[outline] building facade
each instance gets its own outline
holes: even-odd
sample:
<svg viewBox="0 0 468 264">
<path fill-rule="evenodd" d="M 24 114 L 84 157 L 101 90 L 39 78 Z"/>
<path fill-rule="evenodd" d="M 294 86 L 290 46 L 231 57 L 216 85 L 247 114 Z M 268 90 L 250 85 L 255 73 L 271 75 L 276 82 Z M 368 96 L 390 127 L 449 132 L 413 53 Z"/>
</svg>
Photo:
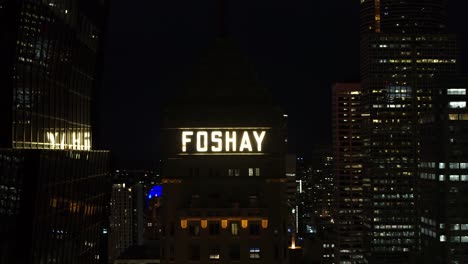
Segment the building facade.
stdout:
<svg viewBox="0 0 468 264">
<path fill-rule="evenodd" d="M 363 171 L 361 128 L 362 130 L 361 95 L 361 88 L 359 83 L 337 83 L 332 88 L 332 130 L 335 189 L 334 198 L 335 233 L 337 238 L 335 250 L 336 263 L 364 263 L 364 221 L 363 217 L 364 207 L 362 169 Z"/>
<path fill-rule="evenodd" d="M 2 225 L 0 237 L 0 263 L 105 263 L 107 256 L 106 248 L 108 227 L 107 208 L 110 192 L 108 151 L 92 150 L 96 144 L 92 137 L 94 117 L 92 113 L 93 97 L 98 87 L 99 71 L 100 45 L 103 35 L 107 6 L 104 1 L 6 1 L 0 2 L 0 51 L 2 59 L 0 63 L 0 168 L 0 216 Z"/>
<path fill-rule="evenodd" d="M 468 263 L 468 214 L 466 210 L 467 206 L 468 184 L 468 111 L 466 105 L 467 99 L 468 79 L 452 78 L 444 81 L 438 81 L 434 93 L 434 109 L 420 119 L 422 140 L 421 145 L 421 159 L 419 164 L 418 183 L 418 216 L 420 247 L 419 262 L 430 263 Z"/>
<path fill-rule="evenodd" d="M 458 49 L 456 37 L 446 33 L 445 0 L 433 1 L 361 1 L 361 77 L 363 104 L 363 131 L 364 159 L 365 224 L 367 231 L 368 262 L 373 263 L 408 263 L 417 246 L 416 233 L 417 229 L 415 193 L 419 153 L 418 117 L 432 108 L 431 96 L 434 80 L 440 76 L 450 75 L 458 72 Z"/>
<path fill-rule="evenodd" d="M 164 156 L 162 170 L 163 195 L 161 209 L 162 221 L 161 263 L 211 263 L 251 262 L 262 263 L 286 263 L 288 258 L 288 209 L 286 201 L 285 156 L 286 138 L 283 113 L 272 101 L 269 95 L 258 82 L 249 65 L 238 50 L 226 39 L 219 39 L 200 63 L 186 89 L 166 110 L 162 142 L 166 143 L 163 150 Z"/>
</svg>

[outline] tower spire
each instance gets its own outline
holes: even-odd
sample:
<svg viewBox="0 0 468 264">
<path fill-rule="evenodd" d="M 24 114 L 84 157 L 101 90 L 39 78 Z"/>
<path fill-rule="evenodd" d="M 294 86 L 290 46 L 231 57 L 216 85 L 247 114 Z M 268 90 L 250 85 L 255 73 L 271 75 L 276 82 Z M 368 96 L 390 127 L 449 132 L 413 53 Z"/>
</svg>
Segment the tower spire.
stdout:
<svg viewBox="0 0 468 264">
<path fill-rule="evenodd" d="M 215 0 L 216 2 L 217 7 L 216 11 L 217 13 L 215 22 L 217 27 L 217 37 L 219 38 L 223 38 L 227 36 L 227 31 L 226 12 L 226 5 L 225 0 Z"/>
</svg>

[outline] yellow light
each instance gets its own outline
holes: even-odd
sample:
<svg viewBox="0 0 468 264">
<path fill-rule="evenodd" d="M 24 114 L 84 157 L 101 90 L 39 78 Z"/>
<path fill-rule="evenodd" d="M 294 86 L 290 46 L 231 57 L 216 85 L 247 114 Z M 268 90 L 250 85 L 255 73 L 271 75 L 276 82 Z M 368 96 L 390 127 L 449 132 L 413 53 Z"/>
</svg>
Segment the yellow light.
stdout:
<svg viewBox="0 0 468 264">
<path fill-rule="evenodd" d="M 228 220 L 221 220 L 221 226 L 223 229 L 227 228 L 228 224 Z"/>
<path fill-rule="evenodd" d="M 187 228 L 187 220 L 186 219 L 182 219 L 181 222 L 181 228 L 183 229 Z"/>
<path fill-rule="evenodd" d="M 262 229 L 263 227 L 264 229 L 268 228 L 268 220 L 267 219 L 263 219 L 261 222 Z"/>
<path fill-rule="evenodd" d="M 247 228 L 248 224 L 248 220 L 242 220 L 241 223 L 242 228 L 245 228 L 243 229 Z"/>
<path fill-rule="evenodd" d="M 207 220 L 201 220 L 201 227 L 204 228 L 202 229 L 207 228 Z"/>
</svg>

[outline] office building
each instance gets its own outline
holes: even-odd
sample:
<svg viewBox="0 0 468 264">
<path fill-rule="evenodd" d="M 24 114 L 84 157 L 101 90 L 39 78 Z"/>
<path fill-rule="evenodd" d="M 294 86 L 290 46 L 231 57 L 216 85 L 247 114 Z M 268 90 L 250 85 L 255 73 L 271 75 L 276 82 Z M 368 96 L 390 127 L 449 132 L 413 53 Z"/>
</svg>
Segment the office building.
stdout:
<svg viewBox="0 0 468 264">
<path fill-rule="evenodd" d="M 468 79 L 453 77 L 446 80 L 439 80 L 434 90 L 434 107 L 432 111 L 421 117 L 421 159 L 419 164 L 418 187 L 418 217 L 420 246 L 419 263 L 468 263 L 468 213 L 466 209 L 468 205 L 468 111 L 466 107 L 467 99 Z"/>
<path fill-rule="evenodd" d="M 135 235 L 138 239 L 138 216 L 142 217 L 143 213 L 141 209 L 139 213 L 134 205 L 136 205 L 138 200 L 136 196 L 137 190 L 136 192 L 137 185 L 131 185 L 124 183 L 113 183 L 110 203 L 109 238 L 109 258 L 110 262 L 116 259 L 123 252 L 132 245 L 142 244 L 142 240 L 139 244 L 135 239 Z M 139 227 L 143 230 L 143 224 Z M 140 201 L 142 205 L 144 201 Z"/>
<path fill-rule="evenodd" d="M 0 2 L 0 52 L 1 56 L 0 67 L 0 167 L 0 263 L 104 263 L 108 260 L 106 250 L 108 226 L 107 212 L 110 192 L 108 151 L 93 150 L 97 145 L 92 136 L 94 116 L 91 110 L 95 93 L 99 87 L 100 45 L 103 35 L 107 6 L 103 1 L 90 2 L 76 1 L 18 1 L 9 0 Z"/>
<path fill-rule="evenodd" d="M 335 250 L 336 263 L 364 263 L 364 225 L 363 220 L 364 205 L 362 171 L 363 169 L 361 131 L 362 120 L 361 111 L 361 88 L 359 83 L 336 83 L 332 88 L 332 130 L 335 189 L 334 196 L 334 212 L 336 241 Z"/>
<path fill-rule="evenodd" d="M 409 1 L 391 0 L 360 0 L 361 34 L 370 33 L 400 34 L 401 33 L 405 34 L 434 33 L 445 33 L 447 25 L 447 1 L 441 0 L 413 0 Z"/>
<path fill-rule="evenodd" d="M 366 247 L 368 252 L 367 259 L 369 263 L 409 263 L 417 244 L 416 233 L 417 229 L 415 192 L 419 152 L 418 118 L 432 107 L 431 95 L 434 81 L 437 77 L 455 74 L 458 70 L 458 50 L 456 37 L 446 33 L 445 0 L 437 1 L 361 1 L 361 78 L 363 105 L 362 109 L 363 117 L 364 176 L 365 208 L 365 225 L 367 229 Z"/>
</svg>

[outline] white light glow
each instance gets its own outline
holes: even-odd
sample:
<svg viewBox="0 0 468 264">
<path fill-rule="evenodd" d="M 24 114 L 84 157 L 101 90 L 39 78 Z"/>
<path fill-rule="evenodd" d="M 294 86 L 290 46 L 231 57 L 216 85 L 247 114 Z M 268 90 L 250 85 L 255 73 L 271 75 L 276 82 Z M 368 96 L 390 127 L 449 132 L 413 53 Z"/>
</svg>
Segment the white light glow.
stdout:
<svg viewBox="0 0 468 264">
<path fill-rule="evenodd" d="M 191 139 L 187 136 L 192 136 L 193 134 L 193 132 L 191 131 L 183 131 L 182 134 L 182 152 L 187 152 L 187 148 L 186 147 L 187 143 L 191 142 Z"/>
<path fill-rule="evenodd" d="M 181 134 L 181 153 L 178 155 L 197 155 L 195 154 L 220 155 L 228 153 L 233 155 L 242 153 L 257 154 L 262 154 L 263 148 L 263 142 L 266 137 L 267 131 L 263 130 L 258 131 L 256 130 L 249 130 L 240 128 L 239 131 L 228 130 L 224 131 L 220 130 L 196 130 L 192 131 L 188 130 L 183 130 Z M 194 147 L 190 147 L 191 143 Z"/>
<path fill-rule="evenodd" d="M 239 151 L 243 152 L 245 150 L 243 149 L 247 149 L 250 152 L 252 152 L 252 146 L 250 140 L 249 135 L 247 131 L 246 130 L 243 134 L 240 146 Z"/>
</svg>

